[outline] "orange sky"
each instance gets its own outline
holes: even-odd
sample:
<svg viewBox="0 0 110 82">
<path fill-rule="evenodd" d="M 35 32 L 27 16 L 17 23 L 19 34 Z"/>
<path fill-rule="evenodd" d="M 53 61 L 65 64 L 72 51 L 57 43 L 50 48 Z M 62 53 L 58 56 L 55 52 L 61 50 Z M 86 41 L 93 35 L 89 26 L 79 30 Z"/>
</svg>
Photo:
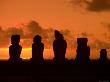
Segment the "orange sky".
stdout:
<svg viewBox="0 0 110 82">
<path fill-rule="evenodd" d="M 0 24 L 3 28 L 3 29 L 7 28 L 11 26 L 15 26 L 17 24 L 30 22 L 28 21 L 32 20 L 36 20 L 41 26 L 45 28 L 49 28 L 51 27 L 53 28 L 64 29 L 66 28 L 72 31 L 77 34 L 82 32 L 86 32 L 92 34 L 97 38 L 100 40 L 107 42 L 110 42 L 110 39 L 108 38 L 110 35 L 109 30 L 106 28 L 110 28 L 106 26 L 106 24 L 109 25 L 110 17 L 110 13 L 109 11 L 97 12 L 84 11 L 79 9 L 79 10 L 73 8 L 74 4 L 72 5 L 67 2 L 71 0 L 0 0 Z M 104 34 L 108 34 L 107 35 L 105 38 Z M 89 40 L 90 41 L 92 41 L 93 38 Z"/>
<path fill-rule="evenodd" d="M 75 32 L 83 32 L 85 31 L 93 33 L 98 36 L 99 35 L 107 31 L 101 23 L 103 22 L 107 23 L 106 22 L 110 21 L 110 16 L 108 12 L 99 13 L 95 13 L 85 12 L 83 13 L 79 11 L 74 10 L 68 2 L 70 0 L 1 0 L 0 5 L 0 22 L 1 26 L 5 27 L 12 26 L 16 24 L 23 23 L 21 22 L 26 22 L 31 20 L 35 20 L 39 22 L 41 26 L 45 27 L 43 28 L 54 27 L 60 28 L 62 29 L 67 28 L 71 29 Z"/>
</svg>

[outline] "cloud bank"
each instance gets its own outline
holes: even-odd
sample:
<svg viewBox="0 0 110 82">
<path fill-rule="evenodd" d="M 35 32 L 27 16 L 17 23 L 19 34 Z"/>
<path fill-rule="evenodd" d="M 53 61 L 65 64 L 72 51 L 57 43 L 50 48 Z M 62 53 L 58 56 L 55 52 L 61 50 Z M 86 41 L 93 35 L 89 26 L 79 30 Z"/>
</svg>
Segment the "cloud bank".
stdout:
<svg viewBox="0 0 110 82">
<path fill-rule="evenodd" d="M 15 34 L 19 34 L 21 37 L 21 45 L 24 47 L 31 47 L 32 41 L 33 41 L 33 37 L 38 34 L 42 37 L 42 41 L 44 42 L 46 48 L 48 48 L 52 47 L 52 45 L 54 38 L 54 30 L 56 30 L 51 28 L 45 29 L 41 26 L 40 27 L 39 23 L 33 20 L 31 21 L 26 25 L 23 24 L 19 26 L 15 27 L 9 27 L 9 28 L 5 30 L 1 29 L 4 27 L 0 27 L 0 38 L 1 36 L 0 41 L 0 47 L 8 47 L 7 45 L 11 44 L 10 43 L 10 39 L 11 35 Z M 66 29 L 67 30 L 62 30 L 61 32 L 63 33 L 65 38 L 68 42 L 68 44 L 74 43 L 71 41 L 73 41 L 73 37 L 70 31 Z M 70 46 L 72 46 L 71 44 Z"/>
<path fill-rule="evenodd" d="M 34 36 L 38 34 L 42 36 L 42 40 L 45 45 L 45 48 L 52 48 L 52 46 L 54 38 L 54 30 L 56 29 L 51 28 L 45 29 L 41 26 L 40 26 L 38 22 L 34 21 L 30 21 L 27 25 L 22 25 L 21 27 L 21 25 L 17 27 L 11 27 L 5 30 L 2 29 L 2 27 L 0 27 L 0 48 L 4 47 L 8 47 L 10 43 L 10 39 L 11 35 L 15 34 L 19 34 L 21 37 L 21 45 L 24 47 L 31 47 L 32 41 Z M 75 48 L 77 47 L 76 38 L 73 32 L 67 29 L 63 29 L 65 30 L 60 30 L 62 34 L 63 34 L 65 39 L 66 39 L 68 44 L 68 48 Z M 96 49 L 105 48 L 109 49 L 110 48 L 110 44 L 107 42 L 99 40 L 96 38 L 91 40 L 94 40 L 92 41 L 91 41 L 90 46 L 93 50 L 93 48 Z M 95 37 L 94 34 L 90 34 L 86 32 L 84 32 L 80 34 L 80 37 L 94 38 Z M 25 32 L 26 31 L 28 32 Z"/>
<path fill-rule="evenodd" d="M 95 12 L 99 12 L 110 11 L 110 0 L 71 0 L 70 3 L 74 5 L 72 6 L 76 6 L 84 9 L 88 11 Z"/>
</svg>

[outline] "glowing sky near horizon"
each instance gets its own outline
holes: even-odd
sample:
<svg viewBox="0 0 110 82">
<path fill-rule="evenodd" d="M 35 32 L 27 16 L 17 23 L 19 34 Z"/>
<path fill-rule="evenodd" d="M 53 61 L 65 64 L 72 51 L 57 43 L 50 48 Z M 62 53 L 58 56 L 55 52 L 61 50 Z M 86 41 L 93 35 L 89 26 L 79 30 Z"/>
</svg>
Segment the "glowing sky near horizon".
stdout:
<svg viewBox="0 0 110 82">
<path fill-rule="evenodd" d="M 31 59 L 32 55 L 31 49 L 32 50 L 31 48 L 24 48 L 21 53 L 21 58 L 24 59 Z M 9 49 L 7 48 L 0 48 L 0 60 L 5 60 L 9 59 Z M 44 49 L 43 58 L 47 60 L 50 60 L 54 58 L 54 54 L 52 49 Z M 65 57 L 68 59 L 75 59 L 76 55 L 76 49 L 67 49 Z M 90 53 L 91 53 L 90 58 L 91 59 L 99 59 L 99 54 L 100 50 L 96 49 L 98 50 L 95 49 L 92 49 Z M 108 57 L 110 60 L 110 52 L 108 52 L 107 58 Z M 106 51 L 109 51 L 110 51 L 110 49 L 108 50 Z"/>
</svg>

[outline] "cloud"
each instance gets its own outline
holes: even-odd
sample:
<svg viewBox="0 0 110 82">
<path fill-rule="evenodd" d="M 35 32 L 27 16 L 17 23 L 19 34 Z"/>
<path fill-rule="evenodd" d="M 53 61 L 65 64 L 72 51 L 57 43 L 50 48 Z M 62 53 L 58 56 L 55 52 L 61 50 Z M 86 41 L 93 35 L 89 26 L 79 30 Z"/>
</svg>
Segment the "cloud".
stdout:
<svg viewBox="0 0 110 82">
<path fill-rule="evenodd" d="M 54 37 L 54 30 L 56 30 L 51 28 L 45 29 L 41 26 L 40 25 L 39 23 L 33 20 L 34 21 L 31 21 L 27 24 L 26 25 L 22 24 L 23 25 L 19 24 L 21 25 L 16 27 L 11 27 L 5 30 L 1 29 L 4 27 L 0 27 L 0 36 L 1 34 L 0 38 L 1 36 L 0 40 L 1 44 L 4 44 L 8 46 L 6 46 L 7 48 L 10 43 L 10 39 L 11 35 L 15 34 L 19 34 L 21 37 L 21 45 L 24 47 L 31 47 L 32 41 L 34 36 L 38 34 L 41 35 L 43 43 L 44 43 L 46 48 L 51 48 L 53 43 Z M 65 38 L 68 42 L 68 46 L 70 47 L 74 47 L 75 43 L 72 32 L 67 29 L 63 30 L 60 31 L 63 33 L 63 34 Z M 0 47 L 4 47 L 4 45 L 1 46 L 0 44 Z M 24 32 L 27 31 L 26 33 Z"/>
<path fill-rule="evenodd" d="M 110 11 L 110 0 L 71 0 L 71 3 L 75 5 L 76 6 L 86 9 L 88 11 L 97 12 Z"/>
<path fill-rule="evenodd" d="M 107 42 L 106 42 L 96 39 L 91 45 L 92 48 L 96 48 L 101 49 L 103 48 L 110 49 L 110 44 Z"/>
<path fill-rule="evenodd" d="M 10 27 L 12 28 L 9 28 L 6 30 L 5 31 L 6 38 L 7 36 L 8 38 L 12 36 L 11 35 L 19 34 L 21 36 L 25 35 L 24 34 L 23 29 L 14 27 Z"/>
<path fill-rule="evenodd" d="M 29 29 L 30 34 L 40 34 L 41 33 L 43 29 L 41 29 L 43 28 L 39 25 L 40 24 L 35 21 L 33 21 L 29 22 L 29 24 L 27 25 L 28 31 Z"/>
<path fill-rule="evenodd" d="M 4 44 L 5 44 L 7 48 L 10 43 L 10 39 L 11 35 L 18 34 L 21 36 L 21 45 L 24 47 L 30 47 L 32 43 L 33 37 L 38 34 L 41 35 L 42 38 L 44 43 L 45 43 L 45 47 L 47 47 L 51 45 L 54 39 L 54 29 L 50 28 L 51 29 L 45 29 L 41 26 L 40 25 L 39 23 L 33 20 L 31 21 L 27 24 L 26 25 L 22 24 L 19 25 L 21 26 L 14 27 L 10 27 L 4 30 L 2 28 L 4 27 L 0 27 L 0 35 L 1 39 L 0 37 L 0 43 L 4 45 L 1 46 L 0 44 L 0 47 L 5 47 Z"/>
<path fill-rule="evenodd" d="M 27 39 L 33 38 L 34 36 L 38 34 L 42 35 L 44 30 L 39 24 L 39 23 L 33 20 L 31 21 L 26 25 L 23 25 L 21 26 L 24 31 L 24 38 Z"/>
<path fill-rule="evenodd" d="M 20 35 L 22 40 L 21 41 L 21 45 L 24 47 L 31 47 L 32 42 L 33 38 L 36 34 L 40 34 L 42 37 L 43 43 L 44 43 L 46 48 L 51 48 L 52 46 L 52 45 L 54 38 L 54 29 L 50 28 L 46 29 L 42 28 L 38 22 L 34 21 L 30 21 L 29 23 L 22 27 L 22 26 L 15 27 L 11 27 L 5 30 L 1 29 L 4 27 L 0 27 L 0 38 L 1 36 L 0 40 L 0 44 L 4 44 L 2 45 L 0 45 L 0 47 L 8 47 L 8 46 L 10 43 L 10 39 L 11 35 L 15 34 L 19 34 Z M 77 45 L 75 36 L 72 31 L 71 31 L 67 29 L 63 30 L 61 30 L 61 32 L 64 36 L 67 41 L 69 49 L 70 48 L 75 48 Z M 92 42 L 91 40 L 91 48 L 110 48 L 110 44 L 106 42 L 99 40 L 96 38 L 95 39 L 94 38 Z M 86 32 L 84 32 L 79 35 L 82 37 L 86 37 L 90 38 L 94 37 L 94 34 L 90 34 Z M 26 30 L 26 28 L 28 32 L 24 33 Z"/>
</svg>

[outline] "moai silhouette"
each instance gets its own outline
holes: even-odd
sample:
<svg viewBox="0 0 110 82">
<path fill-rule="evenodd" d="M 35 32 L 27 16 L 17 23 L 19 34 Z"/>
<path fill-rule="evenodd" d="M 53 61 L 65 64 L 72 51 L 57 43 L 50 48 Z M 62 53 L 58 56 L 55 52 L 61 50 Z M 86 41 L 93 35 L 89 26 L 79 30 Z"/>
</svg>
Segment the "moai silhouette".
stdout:
<svg viewBox="0 0 110 82">
<path fill-rule="evenodd" d="M 55 39 L 53 43 L 53 48 L 55 57 L 54 60 L 55 58 L 55 63 L 64 63 L 65 59 L 66 50 L 67 46 L 67 44 L 66 39 L 65 41 L 63 36 L 59 31 L 55 30 Z"/>
<path fill-rule="evenodd" d="M 9 57 L 10 55 L 9 61 L 15 63 L 21 61 L 20 55 L 22 50 L 22 48 L 20 44 L 19 46 L 20 39 L 20 35 L 12 35 L 11 38 L 11 44 L 9 48 Z"/>
<path fill-rule="evenodd" d="M 44 45 L 41 41 L 42 40 L 41 36 L 37 35 L 33 38 L 32 51 L 32 61 L 35 63 L 39 63 L 43 61 L 43 57 Z"/>
<path fill-rule="evenodd" d="M 90 49 L 91 48 L 87 45 L 88 39 L 86 38 L 78 38 L 77 40 L 77 44 L 78 44 L 76 52 L 77 52 L 76 61 L 79 63 L 89 63 Z"/>
<path fill-rule="evenodd" d="M 101 49 L 100 54 L 100 63 L 107 63 L 108 58 L 107 57 L 107 50 L 105 49 Z"/>
</svg>

